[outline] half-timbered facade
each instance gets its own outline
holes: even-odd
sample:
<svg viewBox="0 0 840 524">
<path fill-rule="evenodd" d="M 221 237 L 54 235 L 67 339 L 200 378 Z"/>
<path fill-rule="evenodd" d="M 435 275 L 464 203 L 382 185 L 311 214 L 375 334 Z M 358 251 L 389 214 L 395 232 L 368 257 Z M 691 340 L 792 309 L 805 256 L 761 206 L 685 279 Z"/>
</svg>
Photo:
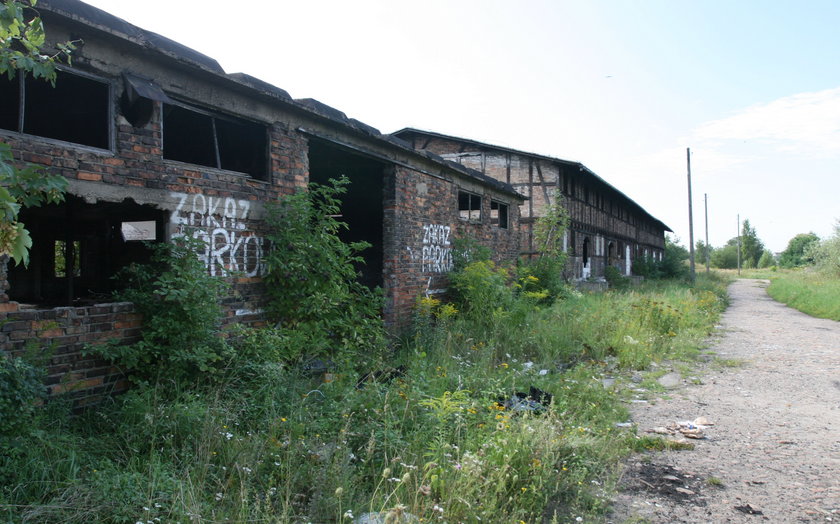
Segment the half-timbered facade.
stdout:
<svg viewBox="0 0 840 524">
<path fill-rule="evenodd" d="M 641 257 L 660 260 L 664 251 L 664 233 L 670 229 L 623 193 L 580 163 L 549 157 L 461 138 L 410 128 L 406 128 L 393 134 L 411 143 L 414 148 L 423 151 L 430 151 L 510 185 L 528 199 L 520 205 L 521 253 L 525 258 L 538 254 L 538 246 L 534 245 L 533 229 L 535 220 L 544 214 L 545 207 L 559 197 L 569 212 L 570 224 L 563 242 L 569 257 L 569 276 L 576 279 L 602 278 L 606 265 L 614 266 L 624 275 L 631 275 L 633 261 Z"/>
</svg>

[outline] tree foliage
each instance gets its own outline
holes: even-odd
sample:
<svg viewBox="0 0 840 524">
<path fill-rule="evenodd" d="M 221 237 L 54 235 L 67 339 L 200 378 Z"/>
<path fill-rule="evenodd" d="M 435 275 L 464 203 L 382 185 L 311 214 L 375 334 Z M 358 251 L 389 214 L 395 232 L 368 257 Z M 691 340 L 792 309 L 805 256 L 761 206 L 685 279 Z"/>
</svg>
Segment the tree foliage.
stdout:
<svg viewBox="0 0 840 524">
<path fill-rule="evenodd" d="M 755 268 L 757 267 L 765 248 L 763 243 L 758 237 L 756 230 L 751 225 L 748 219 L 745 219 L 742 225 L 741 236 L 741 244 L 742 266 L 746 268 Z"/>
<path fill-rule="evenodd" d="M 534 245 L 540 254 L 538 258 L 527 264 L 520 273 L 531 275 L 539 280 L 539 286 L 549 292 L 551 298 L 556 298 L 564 295 L 567 287 L 564 277 L 564 272 L 568 255 L 564 249 L 563 240 L 569 224 L 569 215 L 561 194 L 557 192 L 551 204 L 546 207 L 543 216 L 539 217 L 534 226 Z"/>
<path fill-rule="evenodd" d="M 757 267 L 762 269 L 772 267 L 770 266 L 775 266 L 776 262 L 776 258 L 773 253 L 769 249 L 765 249 L 758 263 Z"/>
<path fill-rule="evenodd" d="M 711 260 L 711 256 L 714 251 L 713 246 L 704 244 L 706 243 L 702 240 L 698 240 L 695 245 L 695 259 L 698 265 L 705 265 L 708 256 L 709 260 Z"/>
<path fill-rule="evenodd" d="M 635 274 L 650 279 L 687 278 L 689 273 L 689 267 L 685 264 L 689 257 L 688 249 L 679 244 L 679 239 L 665 236 L 665 249 L 661 260 L 655 260 L 649 257 L 643 258 L 638 258 L 633 262 L 632 271 Z"/>
<path fill-rule="evenodd" d="M 267 310 L 271 318 L 285 330 L 294 330 L 299 334 L 306 335 L 307 343 L 300 349 L 308 354 L 332 354 L 338 350 L 372 351 L 381 347 L 384 335 L 381 318 L 382 300 L 380 291 L 369 289 L 358 281 L 358 274 L 355 264 L 365 263 L 359 253 L 370 245 L 364 242 L 345 243 L 339 237 L 339 232 L 349 226 L 335 218 L 340 215 L 341 197 L 350 181 L 345 177 L 330 180 L 330 185 L 310 184 L 309 189 L 287 196 L 268 208 L 267 225 L 269 229 L 267 237 L 271 243 L 271 249 L 264 259 L 267 271 L 264 279 L 269 300 Z"/>
<path fill-rule="evenodd" d="M 837 222 L 832 236 L 818 243 L 811 244 L 811 247 L 806 254 L 813 259 L 815 264 L 818 269 L 833 276 L 840 277 L 840 221 Z"/>
<path fill-rule="evenodd" d="M 20 208 L 62 201 L 67 182 L 62 176 L 49 174 L 39 167 L 31 166 L 20 168 L 15 166 L 11 148 L 6 144 L 0 142 L 0 255 L 8 255 L 17 263 L 28 263 L 28 254 L 33 242 L 29 233 L 18 219 Z M 41 52 L 46 39 L 43 24 L 34 8 L 37 0 L 20 1 L 16 0 L 5 0 L 0 6 L 0 75 L 6 75 L 11 81 L 18 73 L 31 74 L 33 78 L 48 81 L 54 85 L 56 77 L 55 65 L 59 59 L 64 58 L 69 62 L 75 44 L 71 42 L 57 44 L 58 52 L 50 56 Z"/>
<path fill-rule="evenodd" d="M 729 240 L 725 246 L 712 250 L 710 265 L 720 269 L 735 269 L 738 265 L 738 254 L 737 237 Z"/>
<path fill-rule="evenodd" d="M 809 252 L 813 245 L 818 245 L 820 240 L 818 236 L 812 232 L 807 233 L 802 233 L 798 234 L 789 240 L 787 248 L 781 253 L 779 261 L 780 266 L 787 268 L 799 267 L 813 263 L 813 259 Z"/>
</svg>

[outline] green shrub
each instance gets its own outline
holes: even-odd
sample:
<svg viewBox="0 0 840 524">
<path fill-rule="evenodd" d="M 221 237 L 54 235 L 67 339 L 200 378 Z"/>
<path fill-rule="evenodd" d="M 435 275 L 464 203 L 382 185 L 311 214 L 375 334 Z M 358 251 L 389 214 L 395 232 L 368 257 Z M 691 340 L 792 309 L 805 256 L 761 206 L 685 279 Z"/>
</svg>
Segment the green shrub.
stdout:
<svg viewBox="0 0 840 524">
<path fill-rule="evenodd" d="M 689 257 L 689 253 L 685 248 L 678 244 L 676 240 L 666 237 L 665 243 L 665 247 L 662 259 L 657 261 L 650 257 L 639 257 L 634 260 L 632 266 L 632 273 L 650 279 L 684 279 L 688 277 L 689 271 L 686 261 Z"/>
<path fill-rule="evenodd" d="M 548 291 L 551 298 L 562 298 L 568 295 L 569 291 L 568 283 L 564 273 L 568 256 L 563 245 L 564 235 L 568 228 L 570 218 L 566 207 L 563 202 L 563 195 L 556 191 L 553 203 L 543 210 L 544 215 L 538 218 L 534 226 L 534 244 L 540 254 L 537 259 L 527 262 L 528 273 L 538 278 L 540 287 Z"/>
<path fill-rule="evenodd" d="M 604 275 L 610 287 L 616 289 L 625 289 L 629 286 L 630 280 L 626 277 L 615 267 L 611 265 L 609 265 L 605 268 Z"/>
<path fill-rule="evenodd" d="M 334 354 L 339 351 L 370 355 L 379 353 L 384 345 L 384 328 L 381 318 L 383 304 L 381 289 L 372 290 L 358 282 L 358 273 L 355 265 L 365 262 L 359 253 L 370 245 L 364 242 L 344 243 L 338 233 L 349 226 L 335 218 L 340 214 L 340 195 L 346 192 L 347 177 L 332 179 L 329 185 L 310 184 L 309 189 L 284 197 L 275 205 L 268 207 L 267 226 L 271 248 L 263 261 L 267 270 L 264 279 L 269 300 L 267 311 L 283 330 L 296 330 L 295 338 L 301 339 L 299 354 L 314 355 Z"/>
<path fill-rule="evenodd" d="M 6 357 L 0 356 L 0 436 L 12 436 L 17 435 L 30 429 L 30 422 L 38 401 L 44 398 L 47 389 L 43 386 L 44 371 L 18 357 Z"/>
<path fill-rule="evenodd" d="M 88 347 L 85 352 L 98 354 L 122 367 L 134 382 L 148 384 L 161 380 L 188 381 L 214 374 L 230 355 L 230 348 L 220 334 L 221 313 L 220 298 L 228 286 L 223 280 L 209 275 L 196 253 L 204 246 L 197 240 L 181 237 L 169 243 L 152 244 L 153 255 L 150 264 L 132 265 L 122 271 L 115 277 L 127 286 L 117 294 L 119 299 L 132 302 L 143 317 L 141 340 L 133 344 L 121 344 L 117 341 Z"/>
<path fill-rule="evenodd" d="M 840 276 L 840 222 L 838 222 L 831 237 L 825 239 L 818 243 L 812 243 L 806 252 L 806 256 L 813 260 L 816 267 L 820 270 L 834 277 Z"/>
<path fill-rule="evenodd" d="M 473 318 L 478 320 L 485 319 L 496 311 L 508 309 L 514 302 L 514 294 L 512 288 L 509 284 L 510 274 L 506 268 L 498 267 L 492 260 L 479 260 L 468 263 L 461 271 L 454 271 L 449 274 L 450 280 L 454 293 L 454 298 L 461 311 Z"/>
</svg>

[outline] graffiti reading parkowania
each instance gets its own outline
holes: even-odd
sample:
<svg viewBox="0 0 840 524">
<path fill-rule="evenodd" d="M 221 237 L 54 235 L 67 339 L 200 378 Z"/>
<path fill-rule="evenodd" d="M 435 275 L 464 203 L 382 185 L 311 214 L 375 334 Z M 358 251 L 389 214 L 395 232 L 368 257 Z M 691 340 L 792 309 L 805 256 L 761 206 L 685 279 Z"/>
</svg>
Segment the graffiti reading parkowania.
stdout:
<svg viewBox="0 0 840 524">
<path fill-rule="evenodd" d="M 421 272 L 445 273 L 451 271 L 453 266 L 453 260 L 450 241 L 451 227 L 437 224 L 427 224 L 423 226 L 424 233 L 422 243 L 422 257 Z"/>
<path fill-rule="evenodd" d="M 204 242 L 206 250 L 198 255 L 212 276 L 224 276 L 234 273 L 240 273 L 250 277 L 262 275 L 263 239 L 247 229 L 247 221 L 251 207 L 251 201 L 226 197 L 205 196 L 201 194 L 171 193 L 171 196 L 177 200 L 177 205 L 171 217 L 175 237 L 189 235 Z"/>
</svg>

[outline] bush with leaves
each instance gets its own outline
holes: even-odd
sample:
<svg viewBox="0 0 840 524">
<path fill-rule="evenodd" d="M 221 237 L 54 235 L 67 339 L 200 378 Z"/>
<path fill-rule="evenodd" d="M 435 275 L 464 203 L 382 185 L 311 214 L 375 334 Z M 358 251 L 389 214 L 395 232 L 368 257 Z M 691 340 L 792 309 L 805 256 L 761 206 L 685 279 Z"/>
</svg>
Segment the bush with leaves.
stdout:
<svg viewBox="0 0 840 524">
<path fill-rule="evenodd" d="M 125 289 L 117 293 L 117 299 L 133 302 L 137 311 L 144 317 L 140 341 L 128 345 L 117 342 L 88 347 L 87 352 L 97 353 L 121 366 L 135 383 L 148 384 L 163 380 L 183 381 L 199 378 L 218 371 L 232 351 L 219 332 L 222 315 L 220 299 L 228 284 L 221 279 L 210 276 L 196 253 L 204 248 L 201 241 L 182 236 L 169 243 L 150 244 L 153 252 L 150 264 L 131 264 L 114 277 L 126 285 Z"/>
<path fill-rule="evenodd" d="M 620 270 L 610 264 L 605 267 L 604 275 L 610 287 L 614 289 L 625 289 L 629 286 L 630 282 L 629 278 L 621 274 Z"/>
<path fill-rule="evenodd" d="M 833 235 L 825 239 L 818 243 L 813 243 L 807 251 L 806 256 L 813 260 L 816 267 L 820 270 L 832 276 L 840 276 L 840 221 L 835 224 Z"/>
<path fill-rule="evenodd" d="M 790 268 L 808 265 L 814 262 L 810 254 L 812 246 L 819 245 L 820 239 L 814 232 L 802 233 L 796 235 L 790 239 L 786 248 L 781 254 L 779 258 L 779 266 L 786 268 Z"/>
<path fill-rule="evenodd" d="M 0 255 L 8 255 L 18 263 L 28 263 L 28 254 L 33 242 L 29 233 L 17 218 L 21 207 L 32 207 L 47 203 L 63 202 L 63 195 L 68 181 L 60 175 L 49 174 L 38 166 L 16 167 L 9 144 L 0 143 Z M 45 42 L 44 26 L 34 7 L 37 0 L 20 1 L 6 0 L 0 4 L 0 75 L 12 80 L 17 73 L 31 74 L 33 78 L 48 81 L 54 85 L 56 77 L 55 63 L 60 57 L 70 62 L 70 54 L 75 48 L 75 43 L 69 42 L 56 44 L 59 52 L 51 56 L 42 52 L 41 48 Z"/>
<path fill-rule="evenodd" d="M 370 245 L 364 242 L 344 243 L 338 233 L 349 226 L 336 218 L 340 213 L 341 197 L 350 181 L 345 177 L 330 180 L 328 185 L 310 184 L 309 189 L 282 198 L 275 204 L 268 207 L 267 224 L 271 248 L 263 261 L 267 271 L 264 279 L 269 300 L 267 310 L 271 318 L 284 330 L 297 332 L 295 338 L 306 340 L 298 347 L 301 355 L 335 355 L 337 351 L 374 354 L 383 347 L 385 338 L 381 312 L 383 304 L 381 290 L 371 290 L 359 282 L 355 265 L 365 262 L 359 253 Z"/>
<path fill-rule="evenodd" d="M 569 287 L 564 275 L 568 256 L 563 245 L 563 239 L 569 224 L 569 214 L 563 203 L 562 195 L 558 192 L 555 196 L 554 200 L 544 211 L 544 215 L 537 219 L 534 229 L 534 244 L 539 253 L 538 258 L 527 263 L 520 273 L 533 276 L 538 279 L 540 287 L 549 292 L 549 300 L 566 296 L 569 292 Z"/>
<path fill-rule="evenodd" d="M 37 401 L 44 398 L 46 389 L 43 383 L 44 374 L 42 370 L 21 358 L 0 356 L 0 436 L 12 436 L 19 433 L 28 426 L 27 421 L 32 417 Z"/>
<path fill-rule="evenodd" d="M 632 269 L 633 274 L 641 276 L 650 279 L 683 279 L 688 278 L 689 267 L 685 264 L 689 256 L 687 249 L 679 244 L 679 240 L 670 238 L 666 236 L 665 243 L 665 248 L 661 260 L 657 261 L 650 257 L 640 257 L 633 260 Z"/>
</svg>

